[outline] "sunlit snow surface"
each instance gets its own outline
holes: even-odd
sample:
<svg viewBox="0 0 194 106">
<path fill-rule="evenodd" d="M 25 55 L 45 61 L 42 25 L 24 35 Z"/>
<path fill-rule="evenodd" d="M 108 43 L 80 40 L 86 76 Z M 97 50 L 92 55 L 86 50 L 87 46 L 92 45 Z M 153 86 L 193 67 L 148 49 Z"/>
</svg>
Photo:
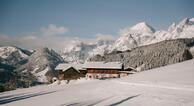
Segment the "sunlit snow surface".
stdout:
<svg viewBox="0 0 194 106">
<path fill-rule="evenodd" d="M 136 106 L 194 106 L 194 60 L 190 60 L 184 62 L 164 67 L 142 72 L 125 77 L 120 79 L 104 80 L 93 80 L 81 79 L 76 81 L 72 81 L 68 84 L 64 81 L 59 85 L 56 83 L 49 85 L 38 86 L 25 89 L 20 89 L 8 92 L 0 93 L 0 104 L 8 106 L 51 106 L 94 106 Z"/>
</svg>

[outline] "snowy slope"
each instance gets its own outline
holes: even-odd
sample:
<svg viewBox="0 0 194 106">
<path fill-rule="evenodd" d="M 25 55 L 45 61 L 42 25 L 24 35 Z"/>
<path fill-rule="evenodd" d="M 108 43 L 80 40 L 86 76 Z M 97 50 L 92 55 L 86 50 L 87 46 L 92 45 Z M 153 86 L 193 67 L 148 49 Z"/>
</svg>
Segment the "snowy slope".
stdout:
<svg viewBox="0 0 194 106">
<path fill-rule="evenodd" d="M 194 73 L 193 68 L 194 60 L 190 60 L 184 62 L 163 67 L 151 70 L 150 70 L 135 74 L 129 76 L 121 79 L 103 80 L 84 80 L 70 81 L 70 84 L 52 85 L 38 86 L 30 88 L 24 89 L 20 89 L 13 91 L 5 92 L 0 94 L 0 104 L 8 106 L 33 106 L 37 105 L 58 106 L 87 106 L 91 105 L 96 106 L 135 106 L 179 106 L 177 105 L 186 106 L 194 106 L 194 76 L 193 78 Z"/>
<path fill-rule="evenodd" d="M 194 65 L 194 59 L 183 62 L 171 65 L 165 66 L 161 68 L 157 68 L 132 75 L 131 77 L 127 77 L 120 80 L 123 82 L 136 82 L 140 83 L 157 85 L 172 86 L 177 86 L 179 85 L 181 87 L 194 87 L 194 77 L 193 79 L 194 73 L 194 68 L 193 63 Z"/>
</svg>

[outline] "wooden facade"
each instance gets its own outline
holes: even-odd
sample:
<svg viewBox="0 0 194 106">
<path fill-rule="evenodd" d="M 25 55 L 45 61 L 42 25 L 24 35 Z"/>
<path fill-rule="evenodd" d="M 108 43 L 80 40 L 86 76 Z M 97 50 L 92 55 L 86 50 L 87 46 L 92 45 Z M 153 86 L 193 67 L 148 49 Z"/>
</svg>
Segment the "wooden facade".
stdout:
<svg viewBox="0 0 194 106">
<path fill-rule="evenodd" d="M 97 68 L 99 69 L 89 68 L 87 69 L 87 73 L 100 73 L 104 74 L 102 73 L 111 74 L 118 74 L 118 71 L 120 70 L 116 69 L 101 69 Z"/>
<path fill-rule="evenodd" d="M 85 77 L 87 72 L 87 70 L 85 69 L 79 69 L 80 75 L 80 77 Z"/>
<path fill-rule="evenodd" d="M 106 78 L 116 78 L 120 77 L 119 74 L 119 69 L 104 69 L 96 68 L 98 69 L 92 68 L 88 68 L 87 71 L 86 77 L 89 78 L 101 79 Z"/>
<path fill-rule="evenodd" d="M 87 70 L 86 77 L 89 78 L 99 79 L 103 78 L 101 79 L 106 78 L 118 78 L 128 76 L 129 74 L 133 74 L 135 70 L 131 68 L 127 68 L 126 70 L 123 70 L 123 68 L 119 69 L 113 69 L 109 68 L 105 69 L 101 68 L 87 68 Z"/>
</svg>

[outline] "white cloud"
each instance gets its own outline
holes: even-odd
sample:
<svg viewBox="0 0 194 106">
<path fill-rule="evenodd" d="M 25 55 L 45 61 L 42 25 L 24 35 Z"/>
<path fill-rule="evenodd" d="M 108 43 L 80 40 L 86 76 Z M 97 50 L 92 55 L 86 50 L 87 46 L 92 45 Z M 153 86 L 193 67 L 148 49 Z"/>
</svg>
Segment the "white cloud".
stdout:
<svg viewBox="0 0 194 106">
<path fill-rule="evenodd" d="M 48 27 L 42 27 L 41 30 L 43 36 L 47 36 L 60 35 L 64 34 L 70 30 L 66 27 L 62 27 L 64 26 L 57 27 L 57 26 L 53 24 L 49 24 Z"/>
<path fill-rule="evenodd" d="M 108 34 L 104 34 L 98 33 L 100 34 L 96 34 L 97 41 L 98 40 L 115 40 L 117 37 L 113 35 Z"/>
<path fill-rule="evenodd" d="M 43 47 L 48 47 L 56 50 L 60 50 L 64 48 L 73 38 L 68 37 L 64 36 L 53 36 L 47 37 L 49 36 L 27 36 L 23 37 L 19 38 L 21 39 L 17 39 L 18 45 L 19 47 L 23 47 L 29 49 L 35 49 Z"/>
<path fill-rule="evenodd" d="M 69 29 L 66 27 L 62 26 L 58 26 L 51 24 L 46 27 L 42 27 L 39 32 L 28 32 L 22 33 L 19 35 L 15 36 L 11 36 L 3 34 L 0 34 L 0 46 L 9 46 L 7 45 L 22 47 L 20 48 L 32 49 L 36 49 L 42 47 L 46 47 L 53 48 L 57 50 L 61 49 L 62 48 L 68 43 L 71 38 L 64 36 L 67 31 L 68 33 Z M 61 36 L 58 36 L 59 35 Z"/>
<path fill-rule="evenodd" d="M 28 35 L 30 36 L 25 36 L 21 39 L 26 40 L 34 40 L 38 38 L 36 36 Z"/>
<path fill-rule="evenodd" d="M 15 37 L 3 34 L 0 34 L 0 46 L 6 46 L 11 45 L 16 46 L 27 49 L 35 49 L 43 47 L 47 47 L 60 51 L 60 50 L 64 50 L 64 48 L 70 46 L 74 40 L 74 42 L 79 42 L 77 41 L 88 43 L 94 43 L 98 40 L 100 39 L 107 40 L 114 40 L 115 38 L 115 37 L 111 35 L 102 34 L 98 34 L 97 33 L 96 38 L 91 39 L 74 37 L 69 37 L 65 36 L 66 32 L 68 32 L 69 31 L 67 27 L 62 26 L 58 26 L 51 24 L 46 27 L 42 27 L 39 32 L 21 33 L 20 35 L 16 36 Z M 59 35 L 61 36 L 58 36 Z"/>
</svg>

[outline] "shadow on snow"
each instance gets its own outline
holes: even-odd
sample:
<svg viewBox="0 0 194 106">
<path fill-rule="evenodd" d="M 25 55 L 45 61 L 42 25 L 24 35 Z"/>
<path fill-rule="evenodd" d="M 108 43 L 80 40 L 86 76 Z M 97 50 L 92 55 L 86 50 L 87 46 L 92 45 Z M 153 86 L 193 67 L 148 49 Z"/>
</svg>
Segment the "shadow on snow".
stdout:
<svg viewBox="0 0 194 106">
<path fill-rule="evenodd" d="M 112 98 L 110 97 L 108 98 L 103 99 L 96 101 L 91 101 L 79 102 L 67 104 L 62 104 L 58 106 L 93 106 L 102 102 L 106 100 Z M 121 104 L 129 100 L 139 96 L 140 94 L 132 96 L 131 96 L 124 99 L 115 103 L 108 105 L 109 106 L 116 106 Z"/>
<path fill-rule="evenodd" d="M 5 96 L 0 98 L 0 105 L 5 104 L 12 102 L 21 100 L 30 98 L 43 95 L 50 94 L 55 92 L 57 91 L 51 91 L 49 92 L 43 92 L 31 94 L 21 95 L 22 94 L 15 95 Z"/>
<path fill-rule="evenodd" d="M 140 94 L 132 96 L 131 96 L 120 101 L 112 104 L 110 105 L 107 106 L 116 106 L 120 104 L 122 104 L 122 103 L 134 98 L 139 96 Z"/>
</svg>

